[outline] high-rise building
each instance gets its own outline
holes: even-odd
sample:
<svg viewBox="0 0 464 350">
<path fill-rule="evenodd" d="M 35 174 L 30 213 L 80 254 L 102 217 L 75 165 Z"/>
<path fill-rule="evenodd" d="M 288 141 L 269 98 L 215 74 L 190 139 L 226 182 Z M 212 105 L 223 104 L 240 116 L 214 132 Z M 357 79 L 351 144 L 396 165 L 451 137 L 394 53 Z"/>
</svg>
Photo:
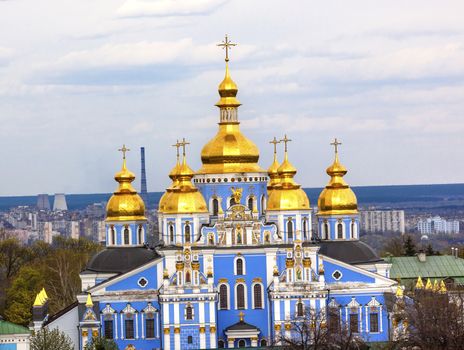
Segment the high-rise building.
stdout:
<svg viewBox="0 0 464 350">
<path fill-rule="evenodd" d="M 370 232 L 397 232 L 403 234 L 405 233 L 405 219 L 403 210 L 365 210 L 360 212 L 361 216 L 361 231 L 369 233 Z"/>
<path fill-rule="evenodd" d="M 421 234 L 432 234 L 437 233 L 452 234 L 458 234 L 460 229 L 459 225 L 459 221 L 455 220 L 448 220 L 444 219 L 439 216 L 434 217 L 430 217 L 425 219 L 420 219 L 417 224 L 417 228 Z"/>
<path fill-rule="evenodd" d="M 39 210 L 50 210 L 50 203 L 48 194 L 39 194 L 37 197 L 37 206 Z"/>
<path fill-rule="evenodd" d="M 53 211 L 66 211 L 67 209 L 67 205 L 65 195 L 64 193 L 56 193 L 54 197 Z"/>
</svg>

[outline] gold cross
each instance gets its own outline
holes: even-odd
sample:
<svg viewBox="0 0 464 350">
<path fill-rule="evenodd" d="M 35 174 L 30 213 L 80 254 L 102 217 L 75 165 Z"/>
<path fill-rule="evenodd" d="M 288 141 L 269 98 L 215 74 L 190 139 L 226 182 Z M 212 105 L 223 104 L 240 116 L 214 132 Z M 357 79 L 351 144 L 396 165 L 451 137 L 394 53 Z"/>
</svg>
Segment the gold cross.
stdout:
<svg viewBox="0 0 464 350">
<path fill-rule="evenodd" d="M 240 321 L 244 321 L 244 314 L 245 313 L 241 312 L 239 314 L 239 319 Z"/>
<path fill-rule="evenodd" d="M 268 143 L 270 143 L 274 145 L 274 154 L 278 153 L 277 152 L 277 144 L 281 143 L 281 140 L 277 140 L 275 136 L 274 135 L 274 139 L 273 140 Z"/>
<path fill-rule="evenodd" d="M 291 142 L 292 140 L 287 138 L 287 135 L 285 134 L 283 139 L 280 140 L 280 142 L 284 142 L 285 146 L 285 152 L 287 152 L 288 146 L 287 147 L 288 142 Z"/>
<path fill-rule="evenodd" d="M 330 144 L 333 145 L 335 149 L 335 153 L 338 153 L 338 146 L 342 144 L 342 143 L 337 140 L 337 138 L 335 138 L 333 142 Z"/>
<path fill-rule="evenodd" d="M 179 144 L 183 149 L 183 154 L 184 158 L 186 154 L 186 151 L 185 153 L 186 147 L 184 146 L 191 144 L 184 139 L 186 138 L 183 138 L 182 142 L 179 142 Z"/>
<path fill-rule="evenodd" d="M 126 159 L 126 152 L 130 151 L 130 149 L 126 148 L 125 144 L 122 145 L 124 146 L 120 149 L 117 150 L 123 153 L 123 159 Z"/>
<path fill-rule="evenodd" d="M 171 146 L 176 147 L 177 155 L 177 159 L 179 159 L 179 150 L 181 146 L 181 143 L 180 145 L 179 140 L 176 140 L 176 144 L 175 144 Z"/>
<path fill-rule="evenodd" d="M 224 50 L 225 48 L 226 54 L 225 61 L 228 62 L 229 60 L 229 49 L 232 47 L 237 45 L 236 43 L 232 43 L 228 38 L 228 37 L 227 33 L 225 36 L 225 40 L 221 43 L 216 45 L 223 48 Z"/>
</svg>

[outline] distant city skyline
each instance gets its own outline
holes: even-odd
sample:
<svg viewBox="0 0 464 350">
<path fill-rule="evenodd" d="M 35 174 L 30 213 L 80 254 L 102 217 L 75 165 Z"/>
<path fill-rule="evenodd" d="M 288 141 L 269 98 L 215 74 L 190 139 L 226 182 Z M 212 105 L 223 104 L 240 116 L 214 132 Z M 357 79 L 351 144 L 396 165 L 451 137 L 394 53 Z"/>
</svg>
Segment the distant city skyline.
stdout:
<svg viewBox="0 0 464 350">
<path fill-rule="evenodd" d="M 333 160 L 332 138 L 341 139 L 340 160 L 348 169 L 347 182 L 353 186 L 413 184 L 463 183 L 464 81 L 464 27 L 461 14 L 464 10 L 464 3 L 457 1 L 376 1 L 327 2 L 305 1 L 236 1 L 136 0 L 63 2 L 56 0 L 45 0 L 41 2 L 8 0 L 0 2 L 0 144 L 2 150 L 3 184 L 0 188 L 0 196 L 64 193 L 108 193 L 117 188 L 113 176 L 121 167 L 121 154 L 116 150 L 125 144 L 133 151 L 128 153 L 128 166 L 137 176 L 135 187 L 140 190 L 140 147 L 145 147 L 148 191 L 163 191 L 170 182 L 168 174 L 175 162 L 175 150 L 170 146 L 182 136 L 190 141 L 187 156 L 192 169 L 199 169 L 201 147 L 216 134 L 219 117 L 217 107 L 217 86 L 224 76 L 224 54 L 216 45 L 226 33 L 239 45 L 231 50 L 230 74 L 238 85 L 239 117 L 243 133 L 258 145 L 261 155 L 259 164 L 266 169 L 272 161 L 271 139 L 286 134 L 293 140 L 289 145 L 290 160 L 298 170 L 296 181 L 306 187 L 324 187 L 328 180 L 325 170 Z"/>
</svg>

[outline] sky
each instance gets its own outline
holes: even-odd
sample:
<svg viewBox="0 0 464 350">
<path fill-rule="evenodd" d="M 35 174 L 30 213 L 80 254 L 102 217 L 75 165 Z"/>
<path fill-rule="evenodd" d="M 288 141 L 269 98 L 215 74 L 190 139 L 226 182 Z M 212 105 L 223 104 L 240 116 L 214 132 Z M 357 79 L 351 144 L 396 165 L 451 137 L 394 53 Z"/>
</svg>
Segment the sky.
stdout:
<svg viewBox="0 0 464 350">
<path fill-rule="evenodd" d="M 138 177 L 135 188 L 139 188 L 140 146 L 146 147 L 148 191 L 161 191 L 171 182 L 167 176 L 175 161 L 175 150 L 171 145 L 184 136 L 190 143 L 187 157 L 192 168 L 199 169 L 201 148 L 215 135 L 219 119 L 217 87 L 224 75 L 224 51 L 215 45 L 227 34 L 238 45 L 231 50 L 230 72 L 239 88 L 241 130 L 260 147 L 260 165 L 267 169 L 272 159 L 271 139 L 287 134 L 292 141 L 289 145 L 289 158 L 298 170 L 296 181 L 306 187 L 322 187 L 329 181 L 325 170 L 333 161 L 333 137 L 341 140 L 340 159 L 348 169 L 347 182 L 355 186 L 403 184 L 464 183 L 464 26 L 462 1 L 306 0 L 277 1 L 266 0 L 0 0 L 0 152 L 2 159 L 2 177 L 0 195 L 34 195 L 40 193 L 91 193 L 110 192 L 115 189 L 114 174 L 121 166 L 121 154 L 117 150 L 125 143 L 129 149 L 128 166 Z"/>
</svg>

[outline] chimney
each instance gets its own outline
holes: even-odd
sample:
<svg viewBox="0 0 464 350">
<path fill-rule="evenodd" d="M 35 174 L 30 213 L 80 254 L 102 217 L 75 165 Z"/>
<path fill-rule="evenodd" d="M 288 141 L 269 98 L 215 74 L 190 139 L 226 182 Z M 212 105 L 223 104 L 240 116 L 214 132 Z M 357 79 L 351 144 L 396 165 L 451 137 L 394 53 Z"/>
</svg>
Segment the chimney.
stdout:
<svg viewBox="0 0 464 350">
<path fill-rule="evenodd" d="M 417 256 L 419 261 L 422 262 L 426 262 L 426 256 L 425 252 L 421 251 L 417 254 Z"/>
</svg>

